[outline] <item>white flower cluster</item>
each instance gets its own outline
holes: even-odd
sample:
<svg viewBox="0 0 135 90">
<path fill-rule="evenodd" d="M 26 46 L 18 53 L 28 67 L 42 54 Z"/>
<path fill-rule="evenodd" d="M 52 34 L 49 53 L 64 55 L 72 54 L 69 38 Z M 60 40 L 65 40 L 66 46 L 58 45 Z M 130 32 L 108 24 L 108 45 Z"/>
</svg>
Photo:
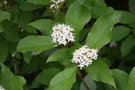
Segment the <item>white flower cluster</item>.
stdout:
<svg viewBox="0 0 135 90">
<path fill-rule="evenodd" d="M 59 24 L 55 25 L 52 29 L 53 31 L 51 35 L 53 38 L 53 42 L 57 43 L 58 41 L 59 45 L 61 44 L 65 45 L 69 42 L 71 42 L 75 41 L 73 33 L 74 29 L 68 25 L 62 24 Z"/>
<path fill-rule="evenodd" d="M 60 9 L 63 4 L 65 0 L 51 0 L 52 4 L 50 5 L 50 9 L 54 11 L 55 13 L 55 10 L 59 9 L 59 7 Z"/>
<path fill-rule="evenodd" d="M 0 90 L 6 90 L 1 86 L 0 86 Z"/>
<path fill-rule="evenodd" d="M 96 60 L 98 55 L 97 56 L 98 50 L 96 49 L 91 49 L 87 47 L 89 46 L 85 45 L 80 48 L 81 49 L 75 50 L 75 52 L 73 54 L 73 59 L 71 61 L 74 63 L 79 63 L 78 68 L 79 66 L 81 70 L 84 66 L 86 66 L 90 65 L 93 61 L 94 60 Z"/>
</svg>

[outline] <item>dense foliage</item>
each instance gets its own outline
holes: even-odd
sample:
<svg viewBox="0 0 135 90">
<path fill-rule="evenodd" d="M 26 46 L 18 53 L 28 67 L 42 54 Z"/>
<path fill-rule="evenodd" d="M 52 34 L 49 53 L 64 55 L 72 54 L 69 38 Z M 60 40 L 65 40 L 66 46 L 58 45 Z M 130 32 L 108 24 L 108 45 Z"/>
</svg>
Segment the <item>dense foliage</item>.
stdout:
<svg viewBox="0 0 135 90">
<path fill-rule="evenodd" d="M 135 47 L 135 0 L 129 0 L 128 5 L 124 9 L 118 8 L 117 1 L 120 0 L 115 0 L 113 7 L 109 6 L 113 3 L 107 1 L 102 0 L 51 0 L 0 0 L 0 90 L 135 90 L 135 57 Z"/>
</svg>

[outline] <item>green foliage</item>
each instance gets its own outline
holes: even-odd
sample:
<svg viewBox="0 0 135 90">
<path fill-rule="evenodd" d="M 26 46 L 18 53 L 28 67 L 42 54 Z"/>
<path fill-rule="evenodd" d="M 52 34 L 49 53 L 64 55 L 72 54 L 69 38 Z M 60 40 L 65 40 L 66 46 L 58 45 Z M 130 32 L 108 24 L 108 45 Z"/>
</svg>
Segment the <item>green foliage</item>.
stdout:
<svg viewBox="0 0 135 90">
<path fill-rule="evenodd" d="M 109 42 L 110 42 L 111 38 L 112 29 L 113 25 L 117 23 L 118 22 L 121 15 L 119 12 L 111 12 L 113 13 L 109 13 L 99 18 L 95 23 L 91 29 L 86 40 L 86 44 L 91 48 L 99 49 L 101 48 Z"/>
<path fill-rule="evenodd" d="M 8 43 L 6 42 L 1 42 L 0 45 L 0 63 L 6 62 L 4 61 L 6 60 L 8 53 Z"/>
<path fill-rule="evenodd" d="M 121 19 L 120 17 L 120 22 L 123 24 L 131 24 L 135 23 L 135 19 L 133 14 L 129 12 L 125 11 L 121 11 L 122 15 Z"/>
<path fill-rule="evenodd" d="M 125 72 L 117 69 L 113 69 L 112 71 L 114 78 L 114 79 L 116 83 L 116 88 L 113 88 L 113 90 L 125 90 L 126 86 L 127 88 L 128 80 L 128 74 Z"/>
<path fill-rule="evenodd" d="M 135 73 L 135 69 L 134 67 L 130 73 L 128 82 L 127 86 L 127 90 L 134 90 L 135 88 L 134 84 L 135 82 L 135 76 L 134 78 Z"/>
<path fill-rule="evenodd" d="M 115 87 L 116 87 L 115 84 L 114 79 L 111 72 L 105 63 L 103 62 L 99 59 L 100 60 L 98 60 L 94 62 L 93 63 L 93 64 L 87 67 L 86 66 L 86 70 L 90 76 L 92 78 L 97 81 L 101 81 L 105 83 L 107 83 Z"/>
<path fill-rule="evenodd" d="M 43 6 L 39 5 L 36 5 L 26 1 L 20 3 L 19 2 L 20 6 L 19 8 L 24 11 L 31 11 L 39 8 Z"/>
<path fill-rule="evenodd" d="M 54 24 L 54 22 L 48 19 L 40 19 L 42 20 L 38 20 L 33 22 L 28 25 L 30 25 L 42 32 L 42 33 L 46 35 L 50 35 L 52 31 L 51 30 L 51 29 Z"/>
<path fill-rule="evenodd" d="M 12 42 L 16 42 L 20 39 L 18 35 L 18 29 L 16 24 L 8 21 L 4 21 L 0 24 L 2 25 L 2 29 L 4 30 L 4 36 L 8 41 Z M 12 28 L 11 29 L 11 27 L 12 27 Z"/>
<path fill-rule="evenodd" d="M 135 37 L 132 35 L 128 36 L 123 42 L 122 41 L 121 52 L 123 56 L 127 55 L 130 51 L 130 49 L 131 51 L 134 46 L 135 46 L 135 42 L 133 41 L 135 41 Z"/>
<path fill-rule="evenodd" d="M 112 31 L 112 40 L 114 41 L 118 41 L 124 38 L 129 34 L 131 30 L 128 28 L 124 26 L 119 25 L 119 26 L 114 27 Z"/>
<path fill-rule="evenodd" d="M 31 57 L 32 53 L 31 52 L 27 52 L 23 54 L 24 61 L 29 64 L 30 64 L 30 63 L 32 56 Z"/>
<path fill-rule="evenodd" d="M 135 16 L 135 4 L 134 6 L 135 0 L 129 0 L 129 9 Z"/>
<path fill-rule="evenodd" d="M 6 88 L 4 90 L 90 90 L 135 90 L 135 67 L 134 69 L 135 61 L 134 57 L 135 55 L 135 0 L 109 0 L 66 0 L 61 3 L 58 2 L 54 4 L 53 0 L 1 0 L 0 3 L 0 87 Z M 54 26 L 60 24 L 71 25 L 69 26 L 75 30 L 69 34 L 61 36 L 60 39 L 70 35 L 72 33 L 74 36 L 75 42 L 68 41 L 68 39 L 64 40 L 68 42 L 64 45 L 57 43 L 52 35 L 53 30 L 52 29 Z M 86 52 L 81 58 L 81 52 L 75 60 L 82 58 L 86 58 L 79 62 L 85 64 L 83 68 L 79 68 L 79 63 L 74 63 L 72 59 L 76 57 L 74 52 L 86 44 L 90 49 L 96 49 L 99 51 L 97 55 L 98 55 L 97 60 L 92 59 L 92 63 L 87 66 L 86 63 L 88 57 L 87 58 L 87 53 L 91 53 L 90 51 Z M 57 33 L 57 37 L 64 33 L 61 30 L 68 31 L 59 26 L 56 30 L 62 29 Z M 91 57 L 96 55 L 89 54 Z M 61 40 L 63 42 L 65 41 Z"/>
<path fill-rule="evenodd" d="M 2 21 L 10 18 L 10 13 L 4 11 L 0 11 L 0 23 Z"/>
<path fill-rule="evenodd" d="M 66 14 L 65 19 L 65 23 L 70 25 L 77 31 L 75 32 L 79 32 L 85 25 L 86 24 L 88 23 L 91 17 L 91 14 L 89 9 L 79 3 L 79 1 L 78 0 L 74 2 L 69 8 Z M 77 22 L 80 21 L 79 23 Z"/>
<path fill-rule="evenodd" d="M 67 69 L 66 69 L 63 71 L 59 73 L 51 80 L 49 88 L 46 90 L 70 90 L 72 86 L 76 79 L 76 75 L 77 69 L 76 67 L 72 67 Z"/>
<path fill-rule="evenodd" d="M 84 79 L 83 79 L 87 84 L 91 90 L 96 90 L 96 84 L 92 78 L 88 75 L 87 76 L 86 75 Z M 80 90 L 87 90 L 83 83 L 81 83 Z"/>
<path fill-rule="evenodd" d="M 65 65 L 69 63 L 71 59 L 71 55 L 69 53 L 69 49 L 68 48 L 64 48 L 56 51 L 48 57 L 47 62 L 58 61 L 59 61 L 63 64 Z"/>
<path fill-rule="evenodd" d="M 1 70 L 0 75 L 0 83 L 2 83 L 2 85 L 5 89 L 10 90 L 23 90 L 23 87 L 26 82 L 24 78 L 20 76 L 16 76 L 12 74 L 12 73 L 5 65 L 1 64 L 0 65 L 1 69 L 0 72 Z"/>
<path fill-rule="evenodd" d="M 49 4 L 49 0 L 28 0 L 28 2 L 38 5 L 45 5 Z"/>
<path fill-rule="evenodd" d="M 37 76 L 34 80 L 31 87 L 34 88 L 36 88 L 40 86 L 41 85 L 49 85 L 49 83 L 54 76 L 61 71 L 59 70 L 61 69 L 55 68 L 51 68 L 44 70 L 40 73 L 39 72 L 39 76 L 38 74 Z"/>
<path fill-rule="evenodd" d="M 0 33 L 3 32 L 2 26 L 0 24 Z"/>
<path fill-rule="evenodd" d="M 56 44 L 52 43 L 51 39 L 52 41 L 51 37 L 47 36 L 29 36 L 25 38 L 20 41 L 17 46 L 17 51 L 26 52 L 26 51 L 30 51 L 38 53 L 40 53 L 45 50 L 49 49 L 55 46 L 55 45 Z"/>
</svg>

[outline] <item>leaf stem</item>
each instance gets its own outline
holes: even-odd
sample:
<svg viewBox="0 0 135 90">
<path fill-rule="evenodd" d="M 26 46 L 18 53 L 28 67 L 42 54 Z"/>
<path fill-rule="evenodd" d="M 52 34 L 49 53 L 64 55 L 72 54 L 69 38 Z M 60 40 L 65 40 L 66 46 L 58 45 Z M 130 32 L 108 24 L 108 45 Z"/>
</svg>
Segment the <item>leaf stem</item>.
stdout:
<svg viewBox="0 0 135 90">
<path fill-rule="evenodd" d="M 13 64 L 15 75 L 17 74 L 17 68 L 15 63 Z"/>
<path fill-rule="evenodd" d="M 77 75 L 82 82 L 84 86 L 85 86 L 87 90 L 91 90 L 87 84 L 83 79 L 81 74 L 77 74 Z"/>
</svg>

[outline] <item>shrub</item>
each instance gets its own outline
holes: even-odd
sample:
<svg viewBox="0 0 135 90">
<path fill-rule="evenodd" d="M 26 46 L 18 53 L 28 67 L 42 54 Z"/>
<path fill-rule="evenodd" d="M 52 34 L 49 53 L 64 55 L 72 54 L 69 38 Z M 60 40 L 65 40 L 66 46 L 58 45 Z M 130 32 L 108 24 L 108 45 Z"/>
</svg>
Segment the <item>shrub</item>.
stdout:
<svg viewBox="0 0 135 90">
<path fill-rule="evenodd" d="M 135 0 L 129 0 L 129 6 L 124 9 L 118 8 L 117 2 L 110 2 L 102 0 L 26 0 L 1 0 L 0 5 L 0 90 L 135 90 L 135 67 L 134 69 L 135 61 L 134 57 L 135 35 Z M 109 4 L 113 4 L 113 7 L 109 6 Z"/>
</svg>

